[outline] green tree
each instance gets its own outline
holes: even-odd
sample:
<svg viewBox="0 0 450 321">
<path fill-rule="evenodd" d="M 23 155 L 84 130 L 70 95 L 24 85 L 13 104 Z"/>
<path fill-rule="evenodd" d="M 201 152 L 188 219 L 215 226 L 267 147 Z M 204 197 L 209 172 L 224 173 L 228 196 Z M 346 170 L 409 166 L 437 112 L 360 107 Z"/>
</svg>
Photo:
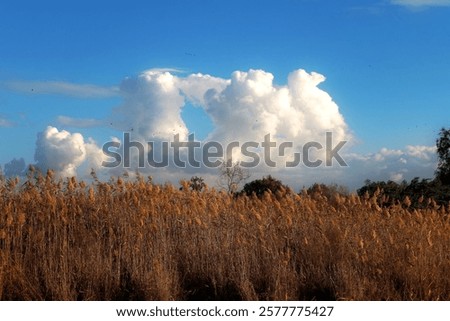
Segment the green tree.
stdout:
<svg viewBox="0 0 450 321">
<path fill-rule="evenodd" d="M 450 129 L 442 128 L 439 133 L 439 137 L 436 141 L 437 152 L 439 160 L 438 165 L 436 172 L 436 176 L 437 180 L 441 182 L 444 185 L 450 185 Z"/>
</svg>

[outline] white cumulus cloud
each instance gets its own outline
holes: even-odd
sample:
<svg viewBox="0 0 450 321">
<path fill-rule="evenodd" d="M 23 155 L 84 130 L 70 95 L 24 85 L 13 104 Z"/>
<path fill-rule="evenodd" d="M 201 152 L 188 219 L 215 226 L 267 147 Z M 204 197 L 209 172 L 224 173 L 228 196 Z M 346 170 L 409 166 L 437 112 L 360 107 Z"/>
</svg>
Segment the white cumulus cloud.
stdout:
<svg viewBox="0 0 450 321">
<path fill-rule="evenodd" d="M 230 82 L 230 80 L 197 73 L 198 74 L 192 74 L 185 78 L 178 78 L 178 86 L 187 99 L 189 101 L 196 105 L 201 106 L 205 106 L 205 94 L 209 91 L 216 91 L 221 92 Z"/>
<path fill-rule="evenodd" d="M 124 98 L 123 104 L 113 110 L 112 123 L 118 129 L 129 132 L 132 131 L 136 137 L 146 140 L 152 139 L 171 139 L 175 134 L 179 134 L 182 140 L 187 138 L 188 130 L 181 116 L 181 110 L 184 105 L 184 99 L 178 86 L 178 78 L 167 71 L 157 71 L 151 70 L 145 72 L 134 78 L 126 78 L 119 87 Z"/>
<path fill-rule="evenodd" d="M 410 145 L 406 146 L 406 152 L 407 154 L 416 158 L 421 159 L 425 161 L 430 161 L 436 154 L 436 147 L 434 146 L 413 146 Z"/>
<path fill-rule="evenodd" d="M 347 139 L 351 137 L 348 127 L 337 105 L 327 93 L 317 86 L 326 79 L 318 73 L 308 73 L 303 70 L 294 71 L 289 76 L 287 85 L 277 86 L 272 83 L 274 78 L 271 73 L 261 70 L 237 71 L 233 72 L 230 79 L 226 79 L 202 74 L 192 74 L 185 77 L 180 77 L 167 71 L 149 70 L 135 77 L 125 78 L 120 87 L 125 102 L 115 109 L 113 113 L 114 126 L 121 130 L 132 131 L 139 137 L 149 139 L 155 137 L 170 139 L 176 133 L 180 133 L 180 138 L 185 137 L 189 131 L 181 117 L 182 108 L 189 102 L 202 107 L 213 122 L 214 128 L 207 138 L 221 142 L 254 140 L 260 142 L 268 132 L 274 137 L 301 142 L 317 139 L 325 136 L 325 131 L 333 131 L 336 140 Z"/>
<path fill-rule="evenodd" d="M 94 166 L 98 167 L 101 163 L 100 159 L 104 156 L 100 154 L 100 150 L 92 140 L 86 142 L 81 134 L 77 133 L 73 133 L 63 130 L 59 131 L 56 127 L 48 126 L 43 132 L 39 133 L 36 143 L 35 158 L 36 166 L 43 171 L 50 169 L 54 170 L 60 175 L 64 177 L 76 176 L 78 167 L 83 164 L 88 157 Z"/>
<path fill-rule="evenodd" d="M 123 99 L 121 104 L 113 108 L 107 121 L 114 129 L 131 133 L 131 140 L 141 142 L 146 149 L 148 142 L 172 141 L 177 133 L 181 141 L 186 141 L 190 131 L 182 117 L 182 111 L 188 102 L 203 109 L 213 122 L 213 129 L 202 143 L 216 141 L 225 148 L 230 142 L 257 142 L 260 147 L 266 135 L 270 134 L 271 140 L 279 145 L 284 142 L 293 142 L 293 147 L 287 150 L 285 156 L 271 159 L 278 162 L 276 168 L 258 167 L 250 170 L 254 179 L 271 173 L 296 188 L 317 182 L 338 183 L 354 188 L 362 185 L 365 179 L 378 180 L 396 180 L 411 179 L 417 176 L 426 178 L 432 177 L 437 164 L 435 147 L 429 146 L 407 146 L 402 149 L 383 148 L 375 153 L 363 155 L 344 149 L 340 152 L 349 167 L 334 166 L 330 168 L 322 167 L 313 169 L 300 165 L 294 168 L 285 168 L 286 161 L 292 160 L 292 152 L 302 152 L 301 147 L 308 142 L 317 142 L 325 146 L 326 132 L 332 132 L 334 145 L 341 141 L 353 142 L 353 135 L 338 106 L 327 92 L 320 88 L 320 84 L 326 80 L 324 75 L 299 69 L 290 73 L 284 85 L 275 85 L 273 73 L 262 70 L 234 71 L 228 79 L 202 74 L 182 75 L 167 69 L 153 69 L 123 80 L 120 86 L 120 95 Z M 122 167 L 110 169 L 102 167 L 101 162 L 108 159 L 94 141 L 81 135 L 52 127 L 48 127 L 38 135 L 35 156 L 36 164 L 43 169 L 52 168 L 64 176 L 72 176 L 87 168 L 93 168 L 107 176 L 121 174 L 127 169 Z M 177 168 L 169 161 L 169 168 L 152 168 L 146 163 L 146 168 L 142 170 L 163 181 L 170 180 L 174 182 L 192 175 L 199 175 L 207 178 L 217 176 L 217 170 L 201 168 Z M 61 115 L 58 119 L 61 126 L 94 127 L 102 122 L 94 119 L 76 119 Z M 310 156 L 310 160 L 323 159 L 325 149 Z M 138 165 L 134 157 L 129 171 L 133 172 Z M 255 150 L 264 162 L 263 150 L 259 148 Z M 156 161 L 160 161 L 161 153 L 155 152 Z M 232 157 L 242 158 L 236 150 Z M 123 136 L 113 140 L 122 143 Z M 123 148 L 117 150 L 123 157 Z"/>
<path fill-rule="evenodd" d="M 277 86 L 273 84 L 274 77 L 271 73 L 261 70 L 237 71 L 233 72 L 230 79 L 226 79 L 198 73 L 182 77 L 165 70 L 148 70 L 135 77 L 125 78 L 120 87 L 124 102 L 114 109 L 111 122 L 116 129 L 131 133 L 133 139 L 141 142 L 146 146 L 147 141 L 172 141 L 177 133 L 181 141 L 186 141 L 189 131 L 180 114 L 188 101 L 202 108 L 212 121 L 214 127 L 205 140 L 219 142 L 225 148 L 231 142 L 239 142 L 240 146 L 246 142 L 256 142 L 261 145 L 266 135 L 279 144 L 283 142 L 292 142 L 293 148 L 287 151 L 285 161 L 304 144 L 311 141 L 317 141 L 324 144 L 326 132 L 332 132 L 334 141 L 351 140 L 352 136 L 342 114 L 330 95 L 317 86 L 325 80 L 324 76 L 314 72 L 309 73 L 301 69 L 293 72 L 289 75 L 286 86 Z M 237 149 L 233 149 L 234 161 L 242 157 Z"/>
<path fill-rule="evenodd" d="M 391 173 L 390 176 L 390 180 L 395 181 L 393 182 L 399 183 L 404 180 L 404 176 L 403 173 Z"/>
<path fill-rule="evenodd" d="M 401 150 L 395 150 L 383 148 L 376 153 L 366 155 L 352 154 L 345 155 L 344 158 L 348 163 L 349 167 L 335 172 L 339 174 L 340 179 L 349 185 L 354 187 L 361 186 L 365 179 L 369 179 L 373 181 L 390 180 L 397 181 L 410 180 L 416 177 L 427 178 L 433 178 L 437 165 L 437 158 L 434 146 L 407 146 Z"/>
</svg>

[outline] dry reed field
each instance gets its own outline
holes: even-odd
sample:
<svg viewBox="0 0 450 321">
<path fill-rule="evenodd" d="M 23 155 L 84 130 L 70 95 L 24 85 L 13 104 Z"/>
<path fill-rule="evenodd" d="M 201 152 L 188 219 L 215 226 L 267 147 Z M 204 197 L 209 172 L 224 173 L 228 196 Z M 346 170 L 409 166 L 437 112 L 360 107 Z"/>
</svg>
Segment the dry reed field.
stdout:
<svg viewBox="0 0 450 321">
<path fill-rule="evenodd" d="M 320 191 L 312 194 L 283 191 L 277 194 L 266 193 L 262 198 L 242 196 L 236 197 L 208 188 L 202 192 L 190 191 L 186 181 L 182 190 L 171 185 L 157 185 L 140 177 L 132 182 L 119 178 L 114 181 L 88 184 L 75 179 L 57 180 L 50 173 L 24 182 L 13 179 L 0 183 L 0 299 L 5 300 L 450 300 L 450 237 L 449 208 L 439 207 L 431 201 L 427 209 L 408 209 L 408 200 L 388 208 L 377 207 L 376 196 L 336 195 L 328 199 Z"/>
</svg>

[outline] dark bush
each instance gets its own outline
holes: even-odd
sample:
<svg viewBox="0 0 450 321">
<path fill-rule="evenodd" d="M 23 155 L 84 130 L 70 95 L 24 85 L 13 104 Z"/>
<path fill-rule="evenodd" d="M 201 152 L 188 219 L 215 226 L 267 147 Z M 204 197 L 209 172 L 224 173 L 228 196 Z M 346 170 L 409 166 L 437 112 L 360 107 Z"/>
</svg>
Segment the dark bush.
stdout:
<svg viewBox="0 0 450 321">
<path fill-rule="evenodd" d="M 364 186 L 357 190 L 358 196 L 364 196 L 366 193 L 371 196 L 378 190 L 378 202 L 380 206 L 391 206 L 396 203 L 401 202 L 407 197 L 411 200 L 411 206 L 415 208 L 424 208 L 428 206 L 429 200 L 433 199 L 438 205 L 447 205 L 450 201 L 450 187 L 442 184 L 437 180 L 424 179 L 420 180 L 417 176 L 409 184 L 405 181 L 398 183 L 391 181 L 383 182 L 385 181 L 372 182 L 368 179 Z"/>
<path fill-rule="evenodd" d="M 281 193 L 285 193 L 288 189 L 281 181 L 276 179 L 270 175 L 250 182 L 245 185 L 241 193 L 242 193 L 248 196 L 255 195 L 259 197 L 263 196 L 265 192 L 269 192 L 269 191 L 273 194 Z"/>
</svg>

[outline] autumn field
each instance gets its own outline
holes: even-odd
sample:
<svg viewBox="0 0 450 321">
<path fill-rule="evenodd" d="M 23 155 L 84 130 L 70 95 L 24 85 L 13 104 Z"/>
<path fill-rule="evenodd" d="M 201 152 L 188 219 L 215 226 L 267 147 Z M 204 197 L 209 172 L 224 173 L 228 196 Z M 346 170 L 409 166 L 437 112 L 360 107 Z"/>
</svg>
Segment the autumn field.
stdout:
<svg viewBox="0 0 450 321">
<path fill-rule="evenodd" d="M 381 208 L 377 202 L 378 195 L 325 195 L 319 191 L 312 193 L 283 190 L 275 194 L 267 193 L 262 197 L 234 196 L 208 188 L 200 192 L 190 190 L 187 182 L 182 183 L 183 187 L 168 185 L 158 185 L 139 177 L 133 180 L 118 179 L 108 182 L 83 183 L 73 179 L 57 180 L 50 174 L 25 181 L 9 180 L 0 182 L 0 300 L 450 300 L 450 235 L 449 208 L 437 205 L 431 200 L 422 200 L 427 206 L 422 209 L 409 208 L 408 199 L 389 207 Z"/>
</svg>

